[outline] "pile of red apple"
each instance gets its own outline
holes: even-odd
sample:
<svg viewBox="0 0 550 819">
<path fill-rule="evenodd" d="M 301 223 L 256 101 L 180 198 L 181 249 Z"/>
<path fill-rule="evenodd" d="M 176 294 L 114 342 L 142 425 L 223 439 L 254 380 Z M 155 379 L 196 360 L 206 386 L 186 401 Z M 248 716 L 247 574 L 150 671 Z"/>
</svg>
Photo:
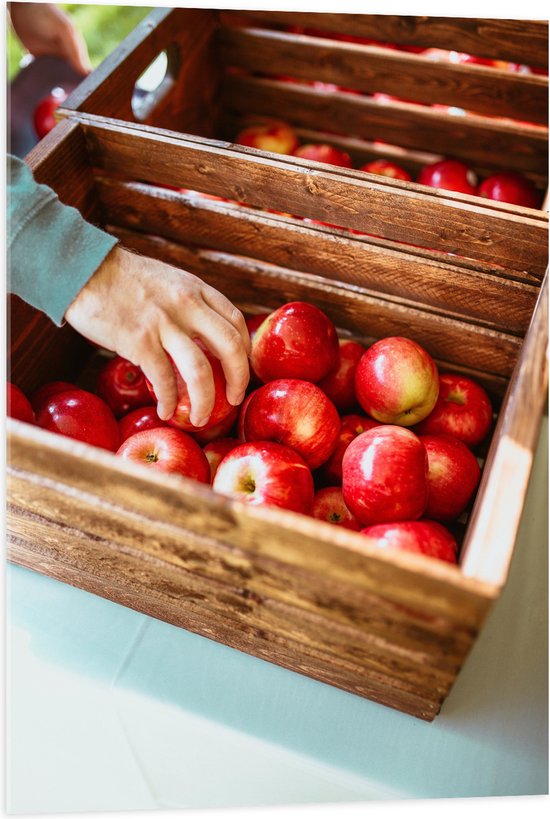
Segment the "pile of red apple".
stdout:
<svg viewBox="0 0 550 819">
<path fill-rule="evenodd" d="M 220 362 L 206 350 L 215 381 L 216 401 L 208 424 L 198 429 L 191 424 L 189 398 L 185 383 L 178 377 L 178 406 L 169 422 L 159 420 L 154 393 L 140 368 L 119 356 L 110 355 L 100 369 L 94 393 L 62 380 L 46 383 L 27 398 L 14 384 L 8 384 L 8 415 L 107 450 L 152 469 L 174 473 L 202 482 L 247 504 L 266 504 L 304 514 L 363 534 L 368 541 L 382 548 L 416 551 L 456 563 L 458 545 L 448 526 L 467 510 L 479 482 L 480 470 L 476 449 L 489 435 L 494 411 L 486 391 L 470 378 L 452 373 L 440 373 L 428 351 L 409 337 L 385 337 L 368 346 L 341 335 L 325 312 L 310 303 L 295 301 L 263 314 L 246 317 L 251 340 L 251 378 L 246 397 L 238 408 L 227 402 L 225 380 Z"/>
<path fill-rule="evenodd" d="M 359 170 L 405 181 L 414 181 L 430 187 L 478 196 L 496 201 L 532 208 L 541 208 L 542 195 L 529 178 L 512 171 L 496 172 L 480 180 L 474 170 L 462 161 L 452 158 L 444 158 L 423 166 L 416 179 L 403 167 L 397 163 L 386 159 L 375 159 L 360 166 Z M 346 168 L 353 168 L 351 156 L 345 151 L 326 143 L 311 143 L 301 144 L 293 127 L 286 122 L 273 121 L 250 126 L 239 132 L 235 139 L 236 143 L 266 151 L 293 156 Z"/>
</svg>

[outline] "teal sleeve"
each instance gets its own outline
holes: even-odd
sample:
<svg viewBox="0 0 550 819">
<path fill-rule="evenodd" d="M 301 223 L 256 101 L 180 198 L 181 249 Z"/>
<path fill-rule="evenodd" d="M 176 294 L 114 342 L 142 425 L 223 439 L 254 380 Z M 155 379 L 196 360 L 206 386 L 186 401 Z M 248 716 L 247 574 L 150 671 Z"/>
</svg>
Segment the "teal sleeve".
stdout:
<svg viewBox="0 0 550 819">
<path fill-rule="evenodd" d="M 34 307 L 44 312 L 58 327 L 62 324 L 65 311 L 114 246 L 118 240 L 87 222 L 75 208 L 62 204 L 52 189 L 36 182 L 28 166 L 18 158 L 8 154 L 7 180 L 8 184 L 7 210 L 8 291 L 17 295 Z"/>
</svg>

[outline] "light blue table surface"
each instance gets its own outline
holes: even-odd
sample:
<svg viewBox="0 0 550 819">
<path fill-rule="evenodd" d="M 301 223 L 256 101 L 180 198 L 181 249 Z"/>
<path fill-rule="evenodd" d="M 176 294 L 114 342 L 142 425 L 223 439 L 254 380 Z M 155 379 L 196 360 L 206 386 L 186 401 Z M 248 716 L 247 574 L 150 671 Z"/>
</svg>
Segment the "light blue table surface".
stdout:
<svg viewBox="0 0 550 819">
<path fill-rule="evenodd" d="M 313 803 L 347 803 L 441 797 L 537 795 L 548 794 L 548 424 L 545 416 L 510 577 L 441 712 L 433 723 L 426 723 L 239 652 L 12 564 L 7 568 L 7 808 L 10 813 L 224 807 Z"/>
</svg>

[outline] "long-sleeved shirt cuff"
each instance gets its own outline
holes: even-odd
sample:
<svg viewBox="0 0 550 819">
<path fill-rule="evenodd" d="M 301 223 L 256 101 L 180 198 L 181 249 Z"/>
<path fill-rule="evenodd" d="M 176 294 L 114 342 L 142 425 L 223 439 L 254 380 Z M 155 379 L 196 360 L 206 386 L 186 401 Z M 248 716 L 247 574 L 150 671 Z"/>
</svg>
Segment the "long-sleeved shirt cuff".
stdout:
<svg viewBox="0 0 550 819">
<path fill-rule="evenodd" d="M 75 208 L 62 204 L 51 189 L 35 182 L 27 165 L 18 162 L 10 167 L 11 175 L 9 188 L 8 217 L 8 289 L 47 315 L 59 326 L 63 323 L 65 311 L 117 242 L 115 238 L 87 222 Z"/>
</svg>

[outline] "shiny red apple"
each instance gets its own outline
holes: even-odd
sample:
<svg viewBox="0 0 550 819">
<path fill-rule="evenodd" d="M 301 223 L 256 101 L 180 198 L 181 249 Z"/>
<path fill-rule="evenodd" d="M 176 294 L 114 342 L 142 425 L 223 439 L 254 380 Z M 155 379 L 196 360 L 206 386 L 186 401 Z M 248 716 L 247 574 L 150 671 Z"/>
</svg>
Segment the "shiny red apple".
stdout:
<svg viewBox="0 0 550 819">
<path fill-rule="evenodd" d="M 435 162 L 422 168 L 418 177 L 418 183 L 440 189 L 475 195 L 478 182 L 478 178 L 474 171 L 461 161 L 453 159 L 444 159 Z"/>
<path fill-rule="evenodd" d="M 514 172 L 508 171 L 493 174 L 482 181 L 479 186 L 477 192 L 479 196 L 495 201 L 504 202 L 525 207 L 534 208 L 540 207 L 541 196 L 530 180 Z"/>
<path fill-rule="evenodd" d="M 36 422 L 38 426 L 53 432 L 114 452 L 118 449 L 120 439 L 118 425 L 114 415 L 105 402 L 98 396 L 86 390 L 76 388 L 56 393 L 45 403 L 36 415 Z"/>
<path fill-rule="evenodd" d="M 487 437 L 492 423 L 493 412 L 490 399 L 484 388 L 471 378 L 459 374 L 445 373 L 439 376 L 439 396 L 431 413 L 415 427 L 416 434 L 439 433 L 446 433 L 457 438 L 471 448 L 475 447 Z"/>
<path fill-rule="evenodd" d="M 52 130 L 56 123 L 55 112 L 60 105 L 68 96 L 66 91 L 60 87 L 56 87 L 47 95 L 40 100 L 34 110 L 33 115 L 33 122 L 34 128 L 39 139 L 41 139 Z"/>
<path fill-rule="evenodd" d="M 203 446 L 209 442 L 219 438 L 229 436 L 233 434 L 239 414 L 239 407 L 235 406 L 229 414 L 215 425 L 209 425 L 202 429 L 197 429 L 190 432 L 196 441 Z"/>
<path fill-rule="evenodd" d="M 314 486 L 312 474 L 304 459 L 294 450 L 283 444 L 271 441 L 259 441 L 241 444 L 230 451 L 219 464 L 213 482 L 214 490 L 249 504 L 275 506 L 309 515 L 314 495 Z"/>
<path fill-rule="evenodd" d="M 60 380 L 48 382 L 42 385 L 33 392 L 30 397 L 30 401 L 35 413 L 38 413 L 42 407 L 46 404 L 51 397 L 56 394 L 67 390 L 71 390 L 77 388 L 76 383 Z"/>
<path fill-rule="evenodd" d="M 147 380 L 140 367 L 119 355 L 115 355 L 104 364 L 98 374 L 96 385 L 96 392 L 111 409 L 118 419 L 134 409 L 153 404 L 153 399 L 147 384 Z"/>
<path fill-rule="evenodd" d="M 341 423 L 337 410 L 322 390 L 312 382 L 296 379 L 278 379 L 265 384 L 252 393 L 244 416 L 243 429 L 245 441 L 276 441 L 291 447 L 301 455 L 311 469 L 315 469 L 326 461 L 336 446 Z"/>
<path fill-rule="evenodd" d="M 7 381 L 6 386 L 7 412 L 7 416 L 29 423 L 33 424 L 35 420 L 35 414 L 30 401 L 21 389 L 11 382 Z"/>
<path fill-rule="evenodd" d="M 376 342 L 366 350 L 358 364 L 355 373 L 355 389 L 357 400 L 364 411 L 370 416 L 383 423 L 411 426 L 424 418 L 432 411 L 437 399 L 439 387 L 438 371 L 435 362 L 427 351 L 419 344 L 411 339 L 399 336 L 388 336 Z"/>
<path fill-rule="evenodd" d="M 229 452 L 241 443 L 238 439 L 230 437 L 218 438 L 207 443 L 203 448 L 205 454 L 209 463 L 210 469 L 211 482 L 212 482 L 220 462 L 225 456 Z"/>
<path fill-rule="evenodd" d="M 428 500 L 428 462 L 426 450 L 418 436 L 410 430 L 396 425 L 380 425 L 362 433 L 350 442 L 344 454 L 342 464 L 342 490 L 345 503 L 350 510 L 364 525 L 418 519 L 424 514 Z"/>
<path fill-rule="evenodd" d="M 355 373 L 358 363 L 366 349 L 363 345 L 350 339 L 339 339 L 339 348 L 336 363 L 326 375 L 317 384 L 324 391 L 334 404 L 340 413 L 349 412 L 357 406 L 357 399 L 355 393 Z"/>
<path fill-rule="evenodd" d="M 362 525 L 347 507 L 343 499 L 342 490 L 340 486 L 329 486 L 317 490 L 314 496 L 311 512 L 312 517 L 348 529 L 355 531 L 359 531 L 362 527 Z"/>
<path fill-rule="evenodd" d="M 399 165 L 387 159 L 376 159 L 365 164 L 359 169 L 366 172 L 406 181 L 412 181 L 412 178 L 411 174 Z"/>
<path fill-rule="evenodd" d="M 307 143 L 298 147 L 292 152 L 294 156 L 314 161 L 347 168 L 352 168 L 352 161 L 350 155 L 346 152 L 328 144 Z"/>
<path fill-rule="evenodd" d="M 261 381 L 266 382 L 276 379 L 287 378 L 301 379 L 316 382 L 325 376 L 336 364 L 339 350 L 339 344 L 335 326 L 331 320 L 321 309 L 310 303 L 299 301 L 284 304 L 269 315 L 258 328 L 252 340 L 250 358 L 252 369 Z"/>
<path fill-rule="evenodd" d="M 330 485 L 341 485 L 342 481 L 342 460 L 349 443 L 360 434 L 365 431 L 379 425 L 379 422 L 357 413 L 341 416 L 341 427 L 335 448 L 330 456 L 327 460 L 320 468 L 320 476 L 324 482 Z"/>
<path fill-rule="evenodd" d="M 467 507 L 479 483 L 481 472 L 477 459 L 469 448 L 461 440 L 446 434 L 427 434 L 419 436 L 426 450 L 428 457 L 428 474 L 429 496 L 425 514 L 427 518 L 440 521 L 449 521 L 458 518 Z"/>
<path fill-rule="evenodd" d="M 210 483 L 210 467 L 207 458 L 199 444 L 187 433 L 171 427 L 165 426 L 140 431 L 126 439 L 118 449 L 116 454 L 126 460 L 138 463 L 160 472 L 179 474 L 202 483 Z"/>
<path fill-rule="evenodd" d="M 235 139 L 235 143 L 265 151 L 282 154 L 292 154 L 299 144 L 298 138 L 293 128 L 285 122 L 275 121 L 251 126 L 241 130 Z"/>
<path fill-rule="evenodd" d="M 137 432 L 160 427 L 167 426 L 166 422 L 160 419 L 157 413 L 155 405 L 149 405 L 132 410 L 118 420 L 118 424 L 121 444 L 129 437 Z"/>
<path fill-rule="evenodd" d="M 457 563 L 458 546 L 455 538 L 447 528 L 436 521 L 424 520 L 417 520 L 413 521 L 391 522 L 368 526 L 360 531 L 365 538 L 366 543 L 370 546 L 389 551 L 401 551 L 421 554 L 453 564 Z"/>
</svg>

